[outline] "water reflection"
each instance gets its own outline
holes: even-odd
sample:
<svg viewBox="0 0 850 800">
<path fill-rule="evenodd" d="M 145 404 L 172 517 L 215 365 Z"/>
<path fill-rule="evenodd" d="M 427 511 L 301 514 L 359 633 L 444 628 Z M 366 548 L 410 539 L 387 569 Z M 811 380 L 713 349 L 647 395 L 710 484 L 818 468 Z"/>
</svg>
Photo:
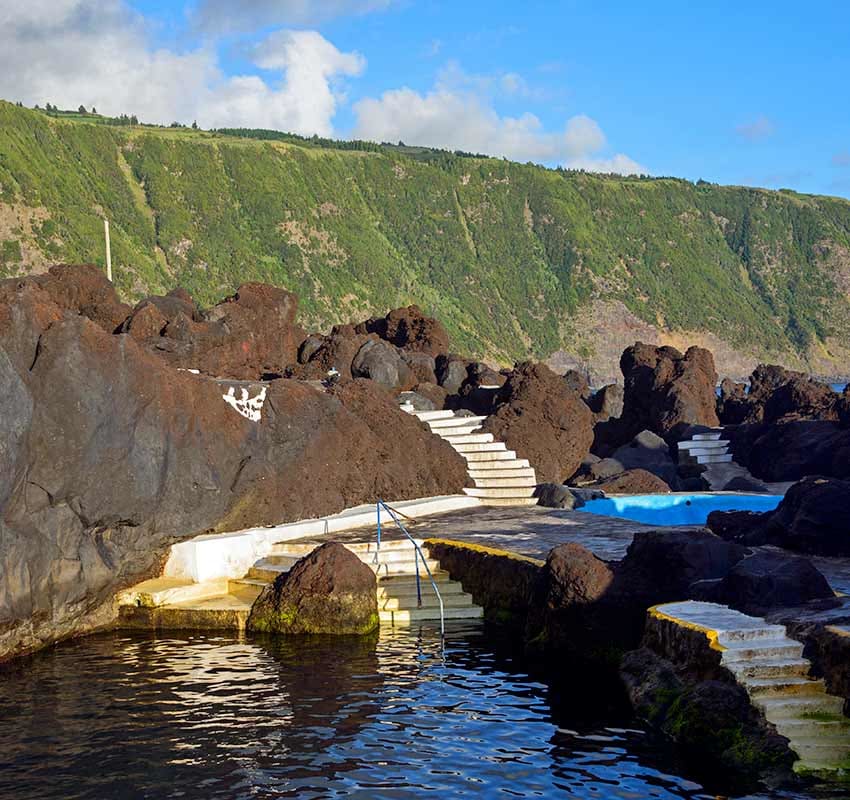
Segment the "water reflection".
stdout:
<svg viewBox="0 0 850 800">
<path fill-rule="evenodd" d="M 451 628 L 444 653 L 434 628 L 384 630 L 380 639 L 334 638 L 289 639 L 109 634 L 69 643 L 0 672 L 0 797 L 31 798 L 397 798 L 432 795 L 446 797 L 693 798 L 708 796 L 695 784 L 677 776 L 679 769 L 668 753 L 630 720 L 613 692 L 586 674 L 569 681 L 556 694 L 514 657 L 510 643 L 495 639 L 478 624 Z"/>
</svg>

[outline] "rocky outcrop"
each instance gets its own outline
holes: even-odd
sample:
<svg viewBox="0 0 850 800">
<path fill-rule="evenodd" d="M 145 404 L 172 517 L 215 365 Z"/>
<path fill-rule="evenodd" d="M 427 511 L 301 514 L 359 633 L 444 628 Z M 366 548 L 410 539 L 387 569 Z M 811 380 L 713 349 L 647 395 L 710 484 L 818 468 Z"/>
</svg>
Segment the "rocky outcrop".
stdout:
<svg viewBox="0 0 850 800">
<path fill-rule="evenodd" d="M 379 627 L 376 574 L 357 556 L 338 542 L 327 542 L 300 560 L 287 572 L 282 574 L 261 593 L 253 605 L 247 623 L 247 629 L 254 632 L 278 634 L 367 634 Z"/>
<path fill-rule="evenodd" d="M 574 369 L 567 371 L 563 376 L 563 380 L 569 389 L 577 394 L 585 401 L 589 401 L 592 395 L 592 392 L 586 375 Z"/>
<path fill-rule="evenodd" d="M 469 361 L 454 355 L 439 355 L 435 360 L 435 372 L 438 383 L 449 395 L 458 394 L 468 375 Z"/>
<path fill-rule="evenodd" d="M 812 420 L 798 420 L 779 424 L 762 423 L 727 429 L 727 434 L 735 461 L 747 467 L 754 476 L 765 481 L 797 481 L 809 475 L 819 475 L 845 479 L 850 478 L 850 429 L 843 428 L 836 422 Z"/>
<path fill-rule="evenodd" d="M 667 483 L 656 475 L 644 469 L 629 469 L 608 478 L 591 483 L 585 486 L 601 489 L 607 494 L 646 494 L 669 493 L 672 489 Z"/>
<path fill-rule="evenodd" d="M 449 352 L 449 337 L 443 325 L 436 319 L 426 316 L 417 305 L 412 305 L 405 308 L 394 309 L 381 319 L 372 319 L 358 325 L 358 332 L 375 333 L 383 339 L 397 347 L 413 352 L 421 352 L 433 357 Z"/>
<path fill-rule="evenodd" d="M 164 297 L 150 297 L 140 302 L 123 324 L 122 329 L 136 339 L 150 352 L 162 358 L 172 367 L 197 370 L 209 376 L 246 380 L 256 380 L 266 377 L 279 377 L 298 360 L 300 346 L 305 337 L 303 330 L 296 324 L 297 300 L 295 295 L 282 289 L 259 283 L 245 283 L 232 296 L 204 312 L 199 311 L 191 297 L 184 290 L 177 290 Z"/>
<path fill-rule="evenodd" d="M 795 758 L 784 738 L 778 735 L 751 704 L 745 689 L 731 681 L 708 651 L 707 640 L 702 633 L 681 628 L 673 636 L 705 640 L 688 643 L 669 643 L 669 634 L 661 633 L 671 646 L 693 652 L 700 648 L 705 655 L 678 664 L 663 657 L 648 646 L 629 653 L 623 658 L 620 673 L 635 711 L 658 731 L 671 738 L 696 776 L 717 785 L 719 781 L 738 788 L 755 786 L 760 779 L 775 777 L 778 772 L 788 775 Z M 646 632 L 650 642 L 657 635 L 651 629 Z"/>
<path fill-rule="evenodd" d="M 624 406 L 624 388 L 618 384 L 610 384 L 601 388 L 589 397 L 586 401 L 593 414 L 596 422 L 602 422 L 612 419 L 617 419 L 622 415 Z"/>
<path fill-rule="evenodd" d="M 414 418 L 400 410 L 391 395 L 369 380 L 347 381 L 327 391 L 296 381 L 246 382 L 220 381 L 174 369 L 129 335 L 113 335 L 84 316 L 61 309 L 38 282 L 0 283 L 0 574 L 0 657 L 24 651 L 112 620 L 112 599 L 118 590 L 156 574 L 171 543 L 194 535 L 322 516 L 380 497 L 399 499 L 460 492 L 468 479 L 464 460 Z"/>
<path fill-rule="evenodd" d="M 745 397 L 738 391 L 731 397 L 721 396 L 721 415 L 724 424 L 771 422 L 783 422 L 803 419 L 832 421 L 838 418 L 837 407 L 838 395 L 826 384 L 815 380 L 806 374 L 785 369 L 779 366 L 760 364 L 751 375 L 749 389 Z"/>
<path fill-rule="evenodd" d="M 589 451 L 593 437 L 592 414 L 580 397 L 568 388 L 564 381 L 543 364 L 525 362 L 516 366 L 499 392 L 495 411 L 484 423 L 481 431 L 492 433 L 496 440 L 506 442 L 509 449 L 516 451 L 518 457 L 528 459 L 542 482 L 562 483 L 575 472 Z"/>
<path fill-rule="evenodd" d="M 351 372 L 353 377 L 367 378 L 390 389 L 401 389 L 408 388 L 415 384 L 412 373 L 399 354 L 396 348 L 385 341 L 379 340 L 371 340 L 364 343 L 357 352 L 351 364 Z"/>
<path fill-rule="evenodd" d="M 708 526 L 726 539 L 749 545 L 771 544 L 801 553 L 829 556 L 850 556 L 850 482 L 835 479 L 813 476 L 800 481 L 789 488 L 776 510 L 760 514 L 743 512 L 713 512 L 708 519 Z"/>
<path fill-rule="evenodd" d="M 624 408 L 620 418 L 598 425 L 594 451 L 600 455 L 607 455 L 646 428 L 664 438 L 672 434 L 677 427 L 691 425 L 718 426 L 715 389 L 717 378 L 712 354 L 707 350 L 697 347 L 690 347 L 684 355 L 672 347 L 657 347 L 639 342 L 625 350 L 619 363 L 624 377 Z"/>
<path fill-rule="evenodd" d="M 773 609 L 798 607 L 812 600 L 834 598 L 834 594 L 824 576 L 805 558 L 772 552 L 759 552 L 745 558 L 733 565 L 731 569 L 703 599 L 729 606 L 746 614 L 760 616 Z"/>
</svg>

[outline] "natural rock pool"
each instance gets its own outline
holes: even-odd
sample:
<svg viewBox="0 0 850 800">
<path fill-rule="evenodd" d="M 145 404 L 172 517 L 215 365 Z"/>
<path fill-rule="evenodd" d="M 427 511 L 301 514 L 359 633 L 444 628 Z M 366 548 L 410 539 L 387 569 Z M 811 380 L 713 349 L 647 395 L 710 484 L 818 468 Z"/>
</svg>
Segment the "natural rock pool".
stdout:
<svg viewBox="0 0 850 800">
<path fill-rule="evenodd" d="M 511 654 L 507 643 L 480 624 L 450 626 L 444 653 L 434 628 L 383 629 L 379 640 L 327 639 L 250 639 L 211 635 L 141 635 L 116 632 L 70 642 L 6 666 L 0 676 L 0 797 L 31 798 L 361 798 L 442 797 L 699 798 L 715 796 L 687 778 L 668 750 L 626 715 L 616 701 L 616 687 L 597 683 L 589 673 L 553 684 L 531 676 Z M 759 798 L 797 797 L 790 794 L 758 794 Z"/>
</svg>

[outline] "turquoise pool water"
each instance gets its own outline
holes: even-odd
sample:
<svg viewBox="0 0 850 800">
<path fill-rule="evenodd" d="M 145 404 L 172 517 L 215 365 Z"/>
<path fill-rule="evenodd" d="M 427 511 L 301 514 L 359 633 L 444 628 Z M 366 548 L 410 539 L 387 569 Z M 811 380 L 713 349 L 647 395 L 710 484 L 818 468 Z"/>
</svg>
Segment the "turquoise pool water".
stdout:
<svg viewBox="0 0 850 800">
<path fill-rule="evenodd" d="M 763 512 L 774 510 L 783 498 L 779 495 L 737 494 L 680 494 L 679 493 L 623 496 L 589 501 L 579 512 L 590 513 L 627 519 L 643 523 L 666 526 L 685 525 L 701 525 L 705 523 L 710 512 L 717 510 L 725 511 L 736 510 Z"/>
</svg>

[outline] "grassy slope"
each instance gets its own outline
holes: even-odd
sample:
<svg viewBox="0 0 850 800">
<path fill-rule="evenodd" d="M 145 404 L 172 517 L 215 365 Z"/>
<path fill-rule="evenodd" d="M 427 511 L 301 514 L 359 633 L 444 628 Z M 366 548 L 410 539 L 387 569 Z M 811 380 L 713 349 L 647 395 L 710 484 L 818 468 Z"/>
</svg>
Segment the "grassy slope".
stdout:
<svg viewBox="0 0 850 800">
<path fill-rule="evenodd" d="M 850 346 L 850 203 L 836 199 L 664 179 L 643 180 L 560 172 L 493 159 L 469 158 L 414 159 L 394 149 L 362 152 L 223 136 L 191 130 L 117 127 L 60 119 L 0 102 L 0 276 L 20 273 L 27 250 L 51 260 L 102 262 L 102 212 L 110 217 L 116 280 L 127 300 L 182 284 L 208 304 L 249 279 L 269 281 L 298 291 L 307 323 L 318 328 L 414 301 L 446 322 L 458 349 L 505 360 L 531 353 L 540 356 L 576 344 L 575 315 L 595 298 L 620 300 L 638 318 L 662 329 L 710 332 L 742 350 L 785 355 L 793 364 L 797 353 L 826 357 L 836 339 Z M 38 209 L 29 233 L 9 223 L 22 209 Z M 850 371 L 850 364 L 838 363 L 835 371 Z"/>
</svg>

